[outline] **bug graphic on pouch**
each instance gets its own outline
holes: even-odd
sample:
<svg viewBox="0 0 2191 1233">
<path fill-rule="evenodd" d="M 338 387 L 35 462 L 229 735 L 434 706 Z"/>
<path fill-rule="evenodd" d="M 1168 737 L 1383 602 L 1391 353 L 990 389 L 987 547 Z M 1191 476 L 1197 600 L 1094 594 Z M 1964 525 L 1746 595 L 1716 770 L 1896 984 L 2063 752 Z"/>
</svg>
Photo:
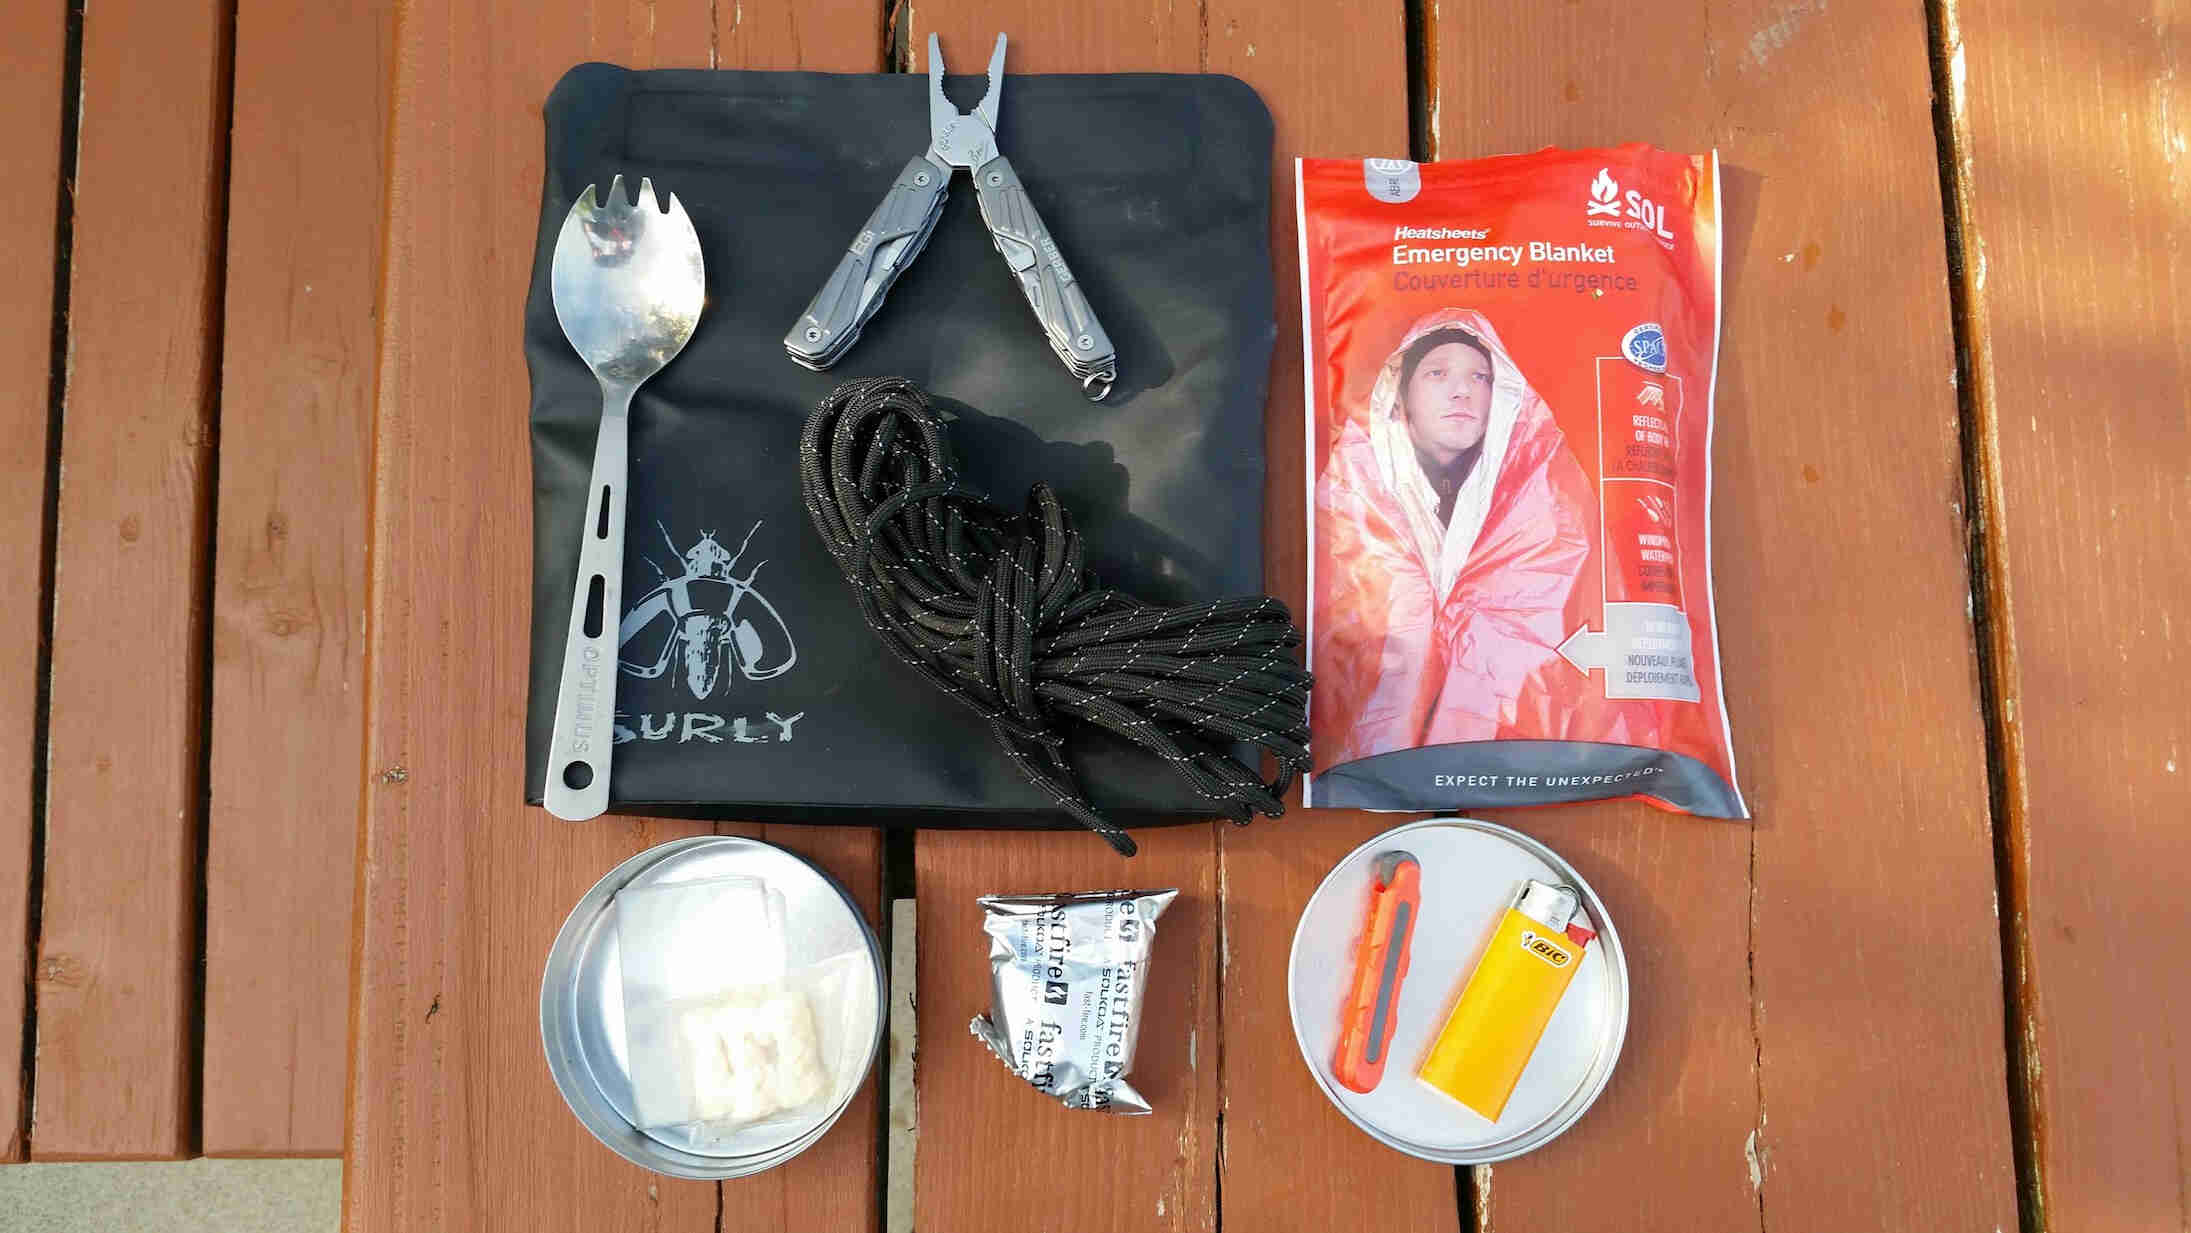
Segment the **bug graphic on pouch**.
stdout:
<svg viewBox="0 0 2191 1233">
<path fill-rule="evenodd" d="M 747 680 L 759 682 L 780 676 L 797 663 L 796 644 L 780 613 L 753 585 L 765 561 L 754 564 L 741 578 L 735 570 L 762 523 L 756 522 L 735 554 L 728 551 L 707 531 L 688 549 L 680 550 L 666 528 L 657 526 L 683 572 L 673 575 L 649 560 L 660 581 L 624 614 L 619 630 L 622 672 L 647 680 L 665 676 L 674 661 L 682 664 L 684 684 L 695 698 L 709 699 L 724 682 L 726 660 Z"/>
</svg>

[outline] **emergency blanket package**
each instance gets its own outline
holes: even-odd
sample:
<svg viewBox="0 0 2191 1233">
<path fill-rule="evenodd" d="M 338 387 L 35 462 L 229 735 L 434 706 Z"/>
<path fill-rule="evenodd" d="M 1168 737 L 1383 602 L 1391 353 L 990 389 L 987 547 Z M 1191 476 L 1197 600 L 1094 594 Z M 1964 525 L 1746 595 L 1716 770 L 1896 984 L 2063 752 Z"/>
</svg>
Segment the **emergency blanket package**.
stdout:
<svg viewBox="0 0 2191 1233">
<path fill-rule="evenodd" d="M 1314 760 L 1305 805 L 1410 810 L 1532 804 L 1631 796 L 1690 814 L 1744 818 L 1722 690 L 1710 569 L 1711 434 L 1720 306 L 1720 181 L 1717 159 L 1633 145 L 1439 163 L 1314 158 L 1297 162 L 1309 465 L 1311 731 Z"/>
</svg>

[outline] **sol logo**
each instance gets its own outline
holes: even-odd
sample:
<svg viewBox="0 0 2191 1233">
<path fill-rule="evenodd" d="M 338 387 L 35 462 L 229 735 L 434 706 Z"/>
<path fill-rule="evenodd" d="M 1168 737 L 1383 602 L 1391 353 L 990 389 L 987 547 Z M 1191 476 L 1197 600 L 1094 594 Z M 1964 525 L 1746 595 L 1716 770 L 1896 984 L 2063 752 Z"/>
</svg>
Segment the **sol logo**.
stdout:
<svg viewBox="0 0 2191 1233">
<path fill-rule="evenodd" d="M 1563 968 L 1572 962 L 1572 954 L 1564 948 L 1533 931 L 1524 931 L 1520 936 L 1520 947 L 1554 968 Z"/>
<path fill-rule="evenodd" d="M 1645 231 L 1670 244 L 1674 237 L 1667 227 L 1668 213 L 1666 207 L 1633 189 L 1622 192 L 1618 183 L 1609 175 L 1609 168 L 1601 167 L 1590 183 L 1586 208 L 1586 221 L 1605 217 L 1608 221 L 1591 224 L 1598 226 L 1616 226 Z"/>
<path fill-rule="evenodd" d="M 1586 217 L 1609 216 L 1618 217 L 1620 210 L 1618 183 L 1610 177 L 1608 169 L 1601 167 L 1590 186 L 1589 200 L 1586 204 Z"/>
</svg>

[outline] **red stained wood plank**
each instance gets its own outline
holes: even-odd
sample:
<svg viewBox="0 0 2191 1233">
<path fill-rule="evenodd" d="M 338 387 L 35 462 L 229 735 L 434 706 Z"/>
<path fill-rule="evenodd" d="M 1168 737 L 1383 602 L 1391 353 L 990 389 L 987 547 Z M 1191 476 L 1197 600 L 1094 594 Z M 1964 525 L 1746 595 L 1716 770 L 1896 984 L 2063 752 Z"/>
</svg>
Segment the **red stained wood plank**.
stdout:
<svg viewBox="0 0 2191 1233">
<path fill-rule="evenodd" d="M 1369 1220 L 1388 1230 L 1454 1231 L 1460 1222 L 1453 1169 L 1395 1153 L 1351 1124 L 1322 1096 L 1301 1057 L 1289 1014 L 1287 970 L 1295 926 L 1306 900 L 1332 865 L 1361 842 L 1401 820 L 1357 811 L 1316 810 L 1220 832 L 1225 908 L 1223 1215 L 1227 1224 L 1251 1228 L 1341 1228 Z M 1401 5 L 1380 6 L 1347 14 L 1291 0 L 1213 0 L 1208 9 L 1208 69 L 1240 76 L 1258 90 L 1274 116 L 1272 250 L 1276 274 L 1278 327 L 1267 422 L 1266 582 L 1298 615 L 1305 614 L 1305 528 L 1298 235 L 1293 204 L 1293 158 L 1304 156 L 1405 156 L 1408 152 L 1408 67 Z"/>
<path fill-rule="evenodd" d="M 2191 664 L 2179 602 L 2190 584 L 2191 350 L 2180 294 L 2191 281 L 2191 192 L 2184 181 L 2186 88 L 2178 73 L 2187 48 L 2185 5 L 2062 8 L 2022 4 L 1944 7 L 1943 53 L 1964 258 L 1960 269 L 1983 511 L 2009 880 L 2003 896 L 2021 1001 L 2014 1022 L 2035 1203 L 2049 1229 L 2177 1229 L 2191 1223 L 2191 1155 L 2183 1131 L 2191 1108 L 2191 985 L 2180 952 L 2191 923 L 2181 888 L 2191 864 L 2191 729 L 2179 682 Z"/>
<path fill-rule="evenodd" d="M 122 0 L 85 15 L 67 374 L 56 537 L 47 823 L 37 995 L 36 1107 L 31 1150 L 38 1159 L 176 1157 L 194 1148 L 192 1036 L 198 1011 L 198 909 L 208 516 L 228 102 L 227 7 L 209 0 Z"/>
<path fill-rule="evenodd" d="M 22 1159 L 27 1110 L 20 1059 L 26 1011 L 30 876 L 34 861 L 33 824 L 41 622 L 47 603 L 42 559 L 47 533 L 50 377 L 56 231 L 53 214 L 59 202 L 66 13 L 60 5 L 13 5 L 0 14 L 0 112 L 11 119 L 0 148 L 0 180 L 14 187 L 24 205 L 19 224 L 0 234 L 0 262 L 17 275 L 16 291 L 0 300 L 0 494 L 0 575 L 14 580 L 0 597 L 0 750 L 8 751 L 0 766 L 0 1162 Z"/>
<path fill-rule="evenodd" d="M 935 22 L 948 46 L 984 46 L 999 26 L 1011 33 L 1014 71 L 1218 70 L 1241 76 L 1260 91 L 1275 120 L 1273 254 L 1279 270 L 1279 339 L 1272 376 L 1269 575 L 1300 587 L 1298 532 L 1275 530 L 1299 519 L 1299 373 L 1290 158 L 1297 153 L 1343 153 L 1353 141 L 1405 152 L 1406 62 L 1398 8 L 1330 29 L 1312 6 L 1212 5 L 1204 15 L 1186 7 L 1008 12 L 927 4 L 912 9 L 912 47 L 925 48 L 926 22 Z M 1458 1221 L 1452 1170 L 1392 1154 L 1357 1131 L 1321 1100 L 1299 1059 L 1285 1010 L 1283 965 L 1298 908 L 1328 863 L 1378 827 L 1366 818 L 1294 817 L 1237 831 L 1221 826 L 1207 860 L 1221 856 L 1221 1120 L 1216 1161 L 1225 1221 L 1251 1227 L 1339 1227 L 1368 1212 L 1408 1228 L 1453 1229 Z M 986 1192 L 974 1182 L 986 1153 L 1000 1150 L 991 1121 L 1036 1128 L 1045 1153 L 1073 1159 L 1089 1149 L 1082 1140 L 1118 1133 L 1106 1126 L 1081 1127 L 1039 1108 L 936 1120 L 936 1102 L 964 1103 L 969 1081 L 995 1086 L 997 1065 L 965 1034 L 963 1021 L 986 995 L 985 953 L 970 899 L 985 891 L 1063 889 L 1090 885 L 1171 883 L 1152 872 L 1152 839 L 1184 843 L 1173 832 L 1146 832 L 1143 854 L 1107 876 L 1099 868 L 1112 859 L 1085 836 L 924 834 L 919 841 L 922 997 L 920 1224 L 953 1228 L 983 1212 Z M 1112 1193 L 1065 1197 L 1075 1221 L 1096 1227 L 1210 1228 L 1204 1177 L 1187 1175 L 1196 1204 L 1143 1210 L 1153 1185 L 1179 1186 L 1172 1152 L 1148 1149 L 1117 1164 L 1125 1173 Z M 1151 1025 L 1174 1019 L 1157 992 L 1152 990 Z M 1161 1165 L 1162 1183 L 1131 1180 Z M 1044 883 L 1029 863 L 1059 871 Z"/>
<path fill-rule="evenodd" d="M 359 1230 L 710 1229 L 724 1227 L 804 1227 L 809 1218 L 856 1227 L 874 1205 L 878 1119 L 855 1111 L 795 1169 L 727 1188 L 648 1175 L 598 1146 L 564 1108 L 538 1055 L 537 995 L 540 964 L 571 903 L 622 857 L 706 826 L 611 817 L 569 826 L 521 804 L 530 524 L 520 320 L 542 171 L 539 105 L 562 70 L 584 59 L 683 67 L 709 64 L 723 4 L 517 5 L 495 0 L 418 0 L 404 8 L 396 33 L 376 408 L 364 828 L 361 839 L 344 1203 L 345 1226 Z M 880 856 L 876 838 L 819 831 L 786 833 L 786 845 L 811 850 L 872 907 Z M 858 51 L 819 38 L 801 53 L 811 67 L 859 67 Z"/>
<path fill-rule="evenodd" d="M 923 832 L 916 845 L 920 1048 L 916 1074 L 921 1116 L 915 1209 L 918 1228 L 1207 1229 L 1215 1224 L 1219 1073 L 1216 951 L 1220 914 L 1212 826 L 1141 832 L 1139 856 L 1123 862 L 1095 837 L 1082 833 Z M 979 895 L 1106 889 L 1124 885 L 1182 891 L 1160 922 L 1133 1082 L 1155 1107 L 1148 1119 L 1065 1110 L 1010 1073 L 966 1030 L 969 1019 L 989 1007 L 988 948 L 976 899 Z M 1199 14 L 1194 6 L 1124 7 L 915 2 L 907 15 L 909 71 L 926 71 L 927 38 L 933 31 L 964 71 L 977 71 L 1000 30 L 1010 36 L 1007 73 L 1195 70 L 1199 65 Z M 999 1185 L 1014 1161 L 1075 1162 L 1055 1178 Z"/>
<path fill-rule="evenodd" d="M 916 844 L 919 1133 L 915 1221 L 917 1229 L 1200 1230 L 1215 1227 L 1218 1136 L 1218 887 L 1212 827 L 1197 825 L 1137 832 L 1140 854 L 1124 862 L 1092 834 L 924 831 Z M 1110 889 L 1123 885 L 1181 892 L 1159 920 L 1132 1083 L 1152 1104 L 1151 1116 L 1129 1117 L 1066 1109 L 1010 1072 L 968 1030 L 968 1021 L 991 1006 L 989 952 L 977 896 Z"/>
<path fill-rule="evenodd" d="M 715 0 L 715 64 L 723 69 L 802 69 L 811 71 L 874 72 L 883 70 L 885 16 L 880 5 L 864 0 Z"/>
<path fill-rule="evenodd" d="M 1754 825 L 1690 821 L 1623 805 L 1504 815 L 1573 857 L 1604 892 L 1629 947 L 1638 997 L 1628 1053 L 1611 1089 L 1570 1135 L 1540 1153 L 1489 1169 L 1484 1224 L 1495 1229 L 2014 1228 L 1983 735 L 1967 595 L 1954 360 L 1922 10 L 1903 6 L 1761 3 L 1645 9 L 1609 4 L 1521 7 L 1440 4 L 1432 15 L 1439 67 L 1431 103 L 1442 158 L 1641 139 L 1684 151 L 1719 146 L 1727 181 L 1725 330 L 1719 379 L 1714 551 L 1728 702 Z M 1650 1189 L 1577 1185 L 1611 1159 Z"/>
<path fill-rule="evenodd" d="M 904 71 L 927 71 L 926 46 L 931 32 L 941 38 L 951 73 L 980 73 L 999 31 L 1008 35 L 1007 73 L 1191 72 L 1200 68 L 1201 19 L 1196 4 L 1169 2 L 1139 6 L 1091 4 L 1066 5 L 1024 0 L 978 5 L 959 0 L 907 0 Z"/>
<path fill-rule="evenodd" d="M 235 106 L 231 134 L 214 606 L 201 1150 L 207 1155 L 333 1155 L 341 1149 L 352 896 L 361 769 L 367 505 L 387 52 L 395 10 L 384 0 L 248 0 L 237 11 Z"/>
</svg>

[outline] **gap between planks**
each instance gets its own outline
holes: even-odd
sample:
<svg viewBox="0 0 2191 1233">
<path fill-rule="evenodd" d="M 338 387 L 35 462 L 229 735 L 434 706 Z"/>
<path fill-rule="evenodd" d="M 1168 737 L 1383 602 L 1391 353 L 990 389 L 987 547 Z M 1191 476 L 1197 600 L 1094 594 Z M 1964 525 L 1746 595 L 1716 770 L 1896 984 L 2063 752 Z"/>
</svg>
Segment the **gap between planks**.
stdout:
<svg viewBox="0 0 2191 1233">
<path fill-rule="evenodd" d="M 2029 907 L 2027 797 L 2015 769 L 2023 765 L 2021 733 L 2013 721 L 2016 660 L 2006 578 L 2001 573 L 2006 554 L 1996 407 L 1984 351 L 1990 345 L 1975 315 L 1976 286 L 1969 252 L 1971 135 L 1965 106 L 1963 49 L 1956 0 L 1926 0 L 1926 22 L 1940 180 L 1962 457 L 1971 627 L 1976 652 L 1996 874 L 1996 911 L 2002 962 L 2007 1092 L 2021 1233 L 2045 1233 L 2045 1183 L 2041 1141 L 2043 1108 L 2030 1050 L 2035 997 L 2027 923 Z"/>
<path fill-rule="evenodd" d="M 1404 0 L 1404 29 L 1408 75 L 1409 158 L 1420 163 L 1437 160 L 1438 109 L 1437 51 L 1441 11 L 1437 0 Z M 1459 1233 L 1484 1233 L 1488 1208 L 1479 1201 L 1479 1187 L 1489 1189 L 1490 1166 L 1454 1166 L 1456 1214 Z"/>
<path fill-rule="evenodd" d="M 38 973 L 43 901 L 43 856 L 46 838 L 54 594 L 58 541 L 58 510 L 63 424 L 67 388 L 75 184 L 82 84 L 84 0 L 69 0 L 66 6 L 60 95 L 55 101 L 60 117 L 58 164 L 56 183 L 44 479 L 40 515 L 38 640 L 34 663 L 35 681 L 32 747 L 26 752 L 31 761 L 23 969 L 23 1015 L 20 1064 L 18 1126 L 9 1129 L 18 1150 L 13 1159 L 29 1160 L 35 1096 Z"/>
<path fill-rule="evenodd" d="M 196 727 L 194 820 L 195 870 L 190 936 L 185 940 L 191 957 L 191 1009 L 187 1017 L 185 1092 L 187 1152 L 192 1158 L 203 1154 L 205 1077 L 205 1014 L 207 1002 L 208 860 L 210 846 L 214 712 L 214 667 L 217 521 L 223 456 L 220 448 L 226 348 L 228 218 L 233 169 L 232 142 L 239 0 L 229 0 L 221 9 L 214 94 L 217 135 L 211 152 L 218 169 L 211 210 L 217 215 L 210 230 L 209 333 L 203 400 L 207 433 L 212 443 L 204 477 L 204 496 L 197 534 L 204 547 L 191 601 L 203 615 L 194 654 L 199 687 L 191 723 Z"/>
</svg>

